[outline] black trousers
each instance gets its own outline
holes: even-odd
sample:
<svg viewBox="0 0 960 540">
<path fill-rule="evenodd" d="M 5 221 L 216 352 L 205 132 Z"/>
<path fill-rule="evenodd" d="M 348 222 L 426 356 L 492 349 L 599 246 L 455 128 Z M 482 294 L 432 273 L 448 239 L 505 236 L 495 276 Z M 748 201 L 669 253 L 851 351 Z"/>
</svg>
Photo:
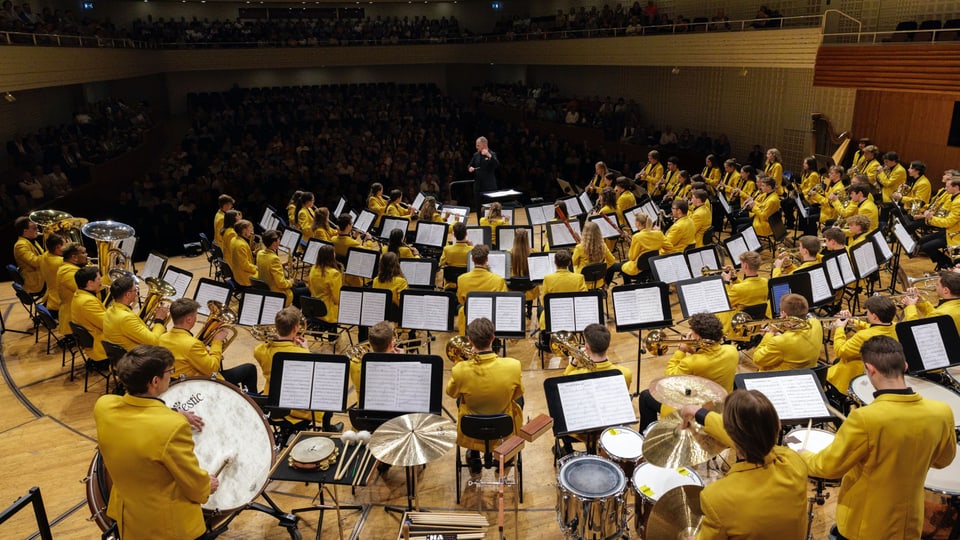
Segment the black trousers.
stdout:
<svg viewBox="0 0 960 540">
<path fill-rule="evenodd" d="M 643 390 L 639 397 L 639 401 L 640 421 L 638 429 L 642 434 L 649 425 L 657 421 L 661 405 L 651 394 L 648 390 Z"/>
<path fill-rule="evenodd" d="M 250 393 L 259 393 L 257 377 L 257 369 L 252 363 L 245 363 L 233 368 L 221 370 L 221 374 L 226 381 L 234 385 L 241 384 Z"/>
</svg>

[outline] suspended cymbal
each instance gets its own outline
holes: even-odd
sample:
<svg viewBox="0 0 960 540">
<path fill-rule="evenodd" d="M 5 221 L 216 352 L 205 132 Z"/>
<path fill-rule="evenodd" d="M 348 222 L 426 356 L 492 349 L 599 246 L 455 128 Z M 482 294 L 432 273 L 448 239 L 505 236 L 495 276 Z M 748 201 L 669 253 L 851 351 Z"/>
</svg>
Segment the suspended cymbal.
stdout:
<svg viewBox="0 0 960 540">
<path fill-rule="evenodd" d="M 700 506 L 700 493 L 704 487 L 691 485 L 684 485 L 672 489 L 663 494 L 655 504 L 646 525 L 646 540 L 674 540 L 691 536 L 695 536 L 703 516 Z"/>
<path fill-rule="evenodd" d="M 687 428 L 679 429 L 682 422 L 679 412 L 674 412 L 661 418 L 659 422 L 653 425 L 645 435 L 642 450 L 644 458 L 650 463 L 657 466 L 670 468 L 689 467 L 704 463 L 725 449 L 724 445 L 705 433 L 702 428 L 694 422 Z"/>
<path fill-rule="evenodd" d="M 726 397 L 727 391 L 715 382 L 702 377 L 691 375 L 675 375 L 656 379 L 651 382 L 649 390 L 652 396 L 661 403 L 676 408 L 680 408 L 685 405 L 702 405 L 707 402 L 714 401 L 720 402 Z"/>
<path fill-rule="evenodd" d="M 455 446 L 457 435 L 456 425 L 440 416 L 427 413 L 411 413 L 390 420 L 375 430 L 369 443 L 370 452 L 380 461 L 395 466 L 409 466 L 424 465 L 442 457 Z"/>
</svg>

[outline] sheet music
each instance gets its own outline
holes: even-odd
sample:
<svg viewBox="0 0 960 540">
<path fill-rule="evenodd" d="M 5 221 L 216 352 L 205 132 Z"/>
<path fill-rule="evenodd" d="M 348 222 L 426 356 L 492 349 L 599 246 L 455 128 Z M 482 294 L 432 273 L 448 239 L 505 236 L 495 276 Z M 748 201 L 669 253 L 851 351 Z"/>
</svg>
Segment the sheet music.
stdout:
<svg viewBox="0 0 960 540">
<path fill-rule="evenodd" d="M 601 322 L 600 303 L 597 296 L 590 295 L 588 296 L 578 296 L 573 298 L 574 304 L 575 330 L 579 332 L 583 330 L 587 325 Z"/>
<path fill-rule="evenodd" d="M 301 234 L 297 231 L 289 228 L 284 230 L 280 242 L 280 246 L 284 248 L 289 253 L 293 254 L 299 245 Z"/>
<path fill-rule="evenodd" d="M 700 251 L 702 261 L 703 265 L 711 269 L 720 269 L 719 262 L 717 259 L 716 253 L 714 249 Z"/>
<path fill-rule="evenodd" d="M 682 300 L 686 307 L 686 315 L 691 316 L 697 313 L 717 313 L 730 310 L 730 303 L 722 279 L 709 278 L 702 281 L 678 285 L 683 291 Z"/>
<path fill-rule="evenodd" d="M 450 315 L 449 311 L 450 301 L 447 296 L 439 295 L 424 295 L 406 294 L 402 299 L 402 306 L 401 323 L 403 327 L 420 330 L 448 331 Z"/>
<path fill-rule="evenodd" d="M 154 254 L 149 253 L 143 267 L 140 277 L 144 279 L 148 277 L 159 278 L 164 264 L 167 260 Z"/>
<path fill-rule="evenodd" d="M 746 246 L 752 251 L 760 251 L 761 245 L 758 238 L 755 230 L 752 225 L 742 231 L 741 233 L 746 242 Z"/>
<path fill-rule="evenodd" d="M 432 262 L 428 260 L 408 259 L 401 259 L 400 264 L 401 270 L 409 285 L 414 286 L 433 286 L 434 282 L 434 276 L 432 270 Z"/>
<path fill-rule="evenodd" d="M 575 196 L 570 198 L 562 199 L 565 207 L 566 215 L 569 218 L 573 218 L 578 216 L 584 213 L 580 206 L 579 201 Z"/>
<path fill-rule="evenodd" d="M 443 208 L 443 214 L 446 215 L 445 221 L 451 225 L 457 222 L 466 222 L 470 210 L 468 207 L 464 207 L 445 205 Z"/>
<path fill-rule="evenodd" d="M 551 298 L 547 306 L 549 313 L 549 326 L 548 331 L 555 332 L 562 330 L 572 331 L 576 331 L 576 323 L 574 311 L 574 302 L 572 297 L 567 297 L 563 298 Z"/>
<path fill-rule="evenodd" d="M 246 293 L 243 298 L 239 315 L 239 325 L 251 326 L 259 324 L 261 310 L 264 297 L 260 295 Z"/>
<path fill-rule="evenodd" d="M 544 210 L 545 206 L 530 206 L 525 208 L 530 224 L 535 226 L 547 223 L 552 217 L 552 206 L 550 206 L 551 214 L 549 217 L 544 214 Z"/>
<path fill-rule="evenodd" d="M 616 214 L 612 215 L 607 215 L 607 219 L 601 216 L 590 217 L 590 221 L 596 223 L 600 229 L 602 237 L 606 239 L 618 237 L 620 236 L 620 230 L 612 225 L 610 223 L 616 223 Z"/>
<path fill-rule="evenodd" d="M 549 223 L 552 240 L 551 248 L 555 248 L 559 246 L 567 246 L 574 245 L 577 243 L 567 228 L 565 224 L 561 222 L 557 223 Z"/>
<path fill-rule="evenodd" d="M 830 258 L 825 260 L 824 265 L 827 271 L 830 281 L 831 287 L 836 290 L 843 288 L 845 284 L 840 271 L 839 263 L 836 258 Z"/>
<path fill-rule="evenodd" d="M 446 234 L 447 226 L 443 224 L 420 222 L 416 231 L 416 237 L 414 243 L 434 247 L 442 248 L 446 239 Z"/>
<path fill-rule="evenodd" d="M 431 379 L 431 367 L 430 363 L 408 362 L 386 362 L 373 361 L 365 363 L 365 372 L 362 408 L 372 410 L 412 412 L 429 412 L 430 400 L 433 381 Z"/>
<path fill-rule="evenodd" d="M 882 257 L 882 262 L 888 261 L 893 255 L 892 251 L 889 245 L 881 232 L 878 231 L 871 236 L 874 242 L 879 249 Z"/>
<path fill-rule="evenodd" d="M 758 390 L 766 396 L 774 406 L 781 420 L 805 420 L 811 418 L 824 418 L 830 415 L 819 389 L 819 383 L 814 373 L 789 375 L 766 377 L 753 377 L 744 379 L 744 385 L 749 390 Z"/>
<path fill-rule="evenodd" d="M 192 280 L 192 274 L 178 271 L 173 268 L 168 268 L 164 276 L 163 280 L 172 285 L 177 291 L 175 299 L 184 298 Z"/>
<path fill-rule="evenodd" d="M 473 228 L 467 229 L 466 234 L 466 239 L 470 241 L 474 246 L 486 244 L 487 243 L 485 238 L 484 229 L 490 230 L 486 227 L 482 228 Z M 468 258 L 468 262 L 472 260 L 472 258 Z"/>
<path fill-rule="evenodd" d="M 352 210 L 349 210 L 348 214 L 351 218 L 351 223 L 356 224 L 357 220 L 359 216 L 359 213 L 351 209 Z"/>
<path fill-rule="evenodd" d="M 664 309 L 662 302 L 660 290 L 657 286 L 637 289 L 613 292 L 613 305 L 617 323 L 621 326 L 659 322 L 669 320 L 669 314 Z"/>
<path fill-rule="evenodd" d="M 856 277 L 854 273 L 849 255 L 844 251 L 837 258 L 845 286 L 848 285 L 856 281 Z"/>
<path fill-rule="evenodd" d="M 311 239 L 308 243 L 303 256 L 303 261 L 308 264 L 315 265 L 320 247 L 326 243 L 316 239 Z"/>
<path fill-rule="evenodd" d="M 268 207 L 264 209 L 261 219 L 259 223 L 261 227 L 265 230 L 272 230 L 270 226 L 275 218 L 273 209 L 268 206 Z"/>
<path fill-rule="evenodd" d="M 260 318 L 260 324 L 270 325 L 275 323 L 276 314 L 284 308 L 285 297 L 265 296 L 263 297 L 262 308 Z"/>
<path fill-rule="evenodd" d="M 363 294 L 362 305 L 360 311 L 360 319 L 359 324 L 362 326 L 372 326 L 384 320 L 387 307 L 387 302 L 390 301 L 390 294 L 383 294 L 365 291 Z M 341 303 L 340 309 L 344 309 Z"/>
<path fill-rule="evenodd" d="M 805 206 L 804 203 L 799 194 L 796 194 L 794 198 L 796 205 L 799 210 L 801 215 L 804 219 L 808 218 L 808 207 Z"/>
<path fill-rule="evenodd" d="M 546 275 L 550 274 L 556 270 L 554 260 L 555 252 L 549 252 L 544 254 L 531 254 L 528 258 L 528 265 L 529 277 L 531 281 L 542 281 Z"/>
<path fill-rule="evenodd" d="M 650 219 L 652 223 L 656 223 L 659 217 L 659 209 L 653 202 L 647 201 L 641 208 L 642 211 L 647 214 Z"/>
<path fill-rule="evenodd" d="M 852 248 L 853 255 L 856 262 L 856 266 L 858 277 L 862 279 L 868 276 L 879 268 L 876 256 L 874 244 L 872 241 L 864 241 L 856 247 Z"/>
<path fill-rule="evenodd" d="M 810 278 L 812 297 L 813 303 L 817 304 L 833 297 L 833 291 L 828 281 L 824 267 L 814 268 L 806 272 Z"/>
<path fill-rule="evenodd" d="M 311 402 L 311 393 L 313 385 L 313 376 L 314 370 L 312 361 L 303 361 L 285 360 L 283 364 L 283 371 L 278 406 L 282 408 L 293 408 L 308 409 Z"/>
<path fill-rule="evenodd" d="M 694 252 L 683 253 L 687 261 L 691 274 L 699 274 L 701 270 L 705 265 L 704 260 L 703 262 L 702 252 L 698 251 L 692 251 Z"/>
<path fill-rule="evenodd" d="M 342 213 L 344 209 L 346 204 L 346 200 L 344 197 L 340 197 L 337 205 L 335 209 L 333 215 L 338 218 Z"/>
<path fill-rule="evenodd" d="M 489 253 L 488 260 L 488 267 L 491 272 L 500 276 L 506 279 L 510 277 L 510 253 L 505 251 L 495 251 Z"/>
<path fill-rule="evenodd" d="M 635 423 L 637 419 L 630 398 L 624 377 L 611 376 L 594 379 L 590 379 L 557 384 L 557 388 L 566 426 L 568 432 L 575 432 L 613 425 Z"/>
<path fill-rule="evenodd" d="M 498 228 L 498 249 L 506 251 L 512 251 L 516 229 L 508 228 Z"/>
<path fill-rule="evenodd" d="M 411 205 L 418 213 L 421 209 L 422 205 L 426 198 L 423 192 L 419 192 L 416 196 L 414 200 L 412 201 Z"/>
<path fill-rule="evenodd" d="M 735 237 L 726 242 L 726 246 L 730 255 L 731 259 L 734 263 L 735 266 L 740 267 L 740 256 L 749 250 L 743 237 Z"/>
<path fill-rule="evenodd" d="M 894 233 L 897 240 L 907 253 L 912 253 L 916 246 L 916 241 L 913 236 L 909 233 L 901 223 L 897 220 L 894 224 Z"/>
<path fill-rule="evenodd" d="M 353 228 L 365 233 L 367 233 L 374 222 L 377 216 L 373 213 L 367 210 L 362 210 L 356 219 L 353 225 Z"/>
<path fill-rule="evenodd" d="M 409 225 L 409 220 L 403 218 L 389 217 L 384 217 L 382 220 L 382 225 L 380 234 L 380 238 L 387 239 L 389 238 L 391 232 L 395 229 L 401 229 L 405 234 Z"/>
<path fill-rule="evenodd" d="M 351 249 L 348 253 L 346 268 L 344 274 L 351 275 L 370 279 L 376 274 L 377 254 Z"/>
<path fill-rule="evenodd" d="M 360 313 L 362 304 L 363 296 L 362 292 L 354 291 L 341 290 L 339 299 L 338 324 L 355 325 L 360 325 Z"/>
<path fill-rule="evenodd" d="M 581 206 L 586 213 L 590 212 L 594 205 L 591 201 L 588 193 L 584 191 L 580 193 L 577 197 Z"/>
<path fill-rule="evenodd" d="M 723 193 L 718 191 L 718 199 L 726 214 L 732 214 L 732 209 L 728 201 Z"/>
<path fill-rule="evenodd" d="M 133 260 L 133 253 L 137 240 L 137 236 L 132 236 L 121 240 L 120 243 L 119 248 L 122 252 L 127 258 L 129 260 Z"/>
<path fill-rule="evenodd" d="M 651 260 L 656 269 L 656 274 L 660 281 L 671 284 L 681 280 L 691 279 L 691 275 L 686 263 L 686 260 L 682 254 L 677 254 L 660 258 L 656 258 Z"/>
<path fill-rule="evenodd" d="M 466 324 L 468 325 L 474 320 L 481 318 L 485 318 L 494 322 L 494 309 L 493 307 L 494 301 L 493 297 L 478 297 L 467 295 L 467 304 L 465 310 Z"/>
<path fill-rule="evenodd" d="M 500 332 L 521 333 L 525 332 L 525 322 L 523 314 L 524 300 L 524 296 L 510 296 L 506 297 L 496 297 L 495 306 L 495 316 L 493 320 L 495 323 L 495 332 Z"/>
<path fill-rule="evenodd" d="M 636 228 L 635 221 L 635 217 L 637 213 L 644 213 L 643 207 L 638 206 L 624 212 L 624 218 L 630 229 L 632 233 L 638 232 L 639 229 Z"/>
<path fill-rule="evenodd" d="M 205 316 L 209 316 L 208 302 L 212 300 L 218 301 L 226 305 L 228 302 L 230 292 L 229 288 L 217 285 L 212 283 L 201 281 L 198 285 L 193 299 L 201 305 L 198 309 L 198 313 Z"/>
<path fill-rule="evenodd" d="M 919 324 L 910 328 L 916 343 L 923 366 L 925 370 L 944 368 L 950 366 L 950 360 L 946 350 L 942 335 L 938 324 L 934 322 L 935 323 Z"/>
<path fill-rule="evenodd" d="M 343 382 L 346 378 L 347 364 L 339 362 L 313 362 L 313 377 L 312 394 L 309 409 L 319 411 L 342 411 L 343 409 L 345 387 Z"/>
</svg>

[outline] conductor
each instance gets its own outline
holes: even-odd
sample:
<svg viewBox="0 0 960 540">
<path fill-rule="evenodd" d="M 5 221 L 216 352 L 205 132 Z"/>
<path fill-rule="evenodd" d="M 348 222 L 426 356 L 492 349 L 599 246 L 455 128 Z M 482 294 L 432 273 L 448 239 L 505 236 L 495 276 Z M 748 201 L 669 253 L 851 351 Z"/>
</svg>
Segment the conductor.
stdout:
<svg viewBox="0 0 960 540">
<path fill-rule="evenodd" d="M 496 154 L 489 149 L 487 139 L 481 136 L 476 141 L 476 151 L 471 160 L 468 167 L 468 171 L 475 174 L 475 193 L 484 193 L 494 191 L 498 189 L 495 171 L 499 164 Z"/>
</svg>

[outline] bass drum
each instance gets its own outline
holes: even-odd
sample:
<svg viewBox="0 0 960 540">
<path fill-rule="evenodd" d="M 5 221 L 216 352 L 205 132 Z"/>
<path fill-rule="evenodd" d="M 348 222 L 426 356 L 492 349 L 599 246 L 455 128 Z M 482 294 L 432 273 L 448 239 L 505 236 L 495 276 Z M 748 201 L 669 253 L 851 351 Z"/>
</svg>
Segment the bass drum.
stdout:
<svg viewBox="0 0 960 540">
<path fill-rule="evenodd" d="M 951 537 L 951 533 L 960 518 L 960 466 L 960 459 L 955 458 L 951 464 L 942 469 L 929 469 L 925 481 L 924 504 L 924 521 L 922 536 L 923 540 L 946 540 Z M 957 451 L 960 453 L 960 444 Z"/>
<path fill-rule="evenodd" d="M 218 476 L 220 483 L 218 490 L 202 506 L 208 526 L 211 530 L 250 503 L 263 491 L 269 479 L 269 472 L 275 460 L 272 432 L 254 401 L 227 382 L 203 378 L 191 378 L 177 381 L 160 397 L 167 405 L 192 412 L 204 420 L 204 430 L 193 432 L 194 448 L 200 467 L 212 474 L 222 468 Z M 113 520 L 105 516 L 112 484 L 110 476 L 98 450 L 93 459 L 86 482 L 87 497 L 93 520 L 105 531 L 113 524 Z"/>
</svg>

